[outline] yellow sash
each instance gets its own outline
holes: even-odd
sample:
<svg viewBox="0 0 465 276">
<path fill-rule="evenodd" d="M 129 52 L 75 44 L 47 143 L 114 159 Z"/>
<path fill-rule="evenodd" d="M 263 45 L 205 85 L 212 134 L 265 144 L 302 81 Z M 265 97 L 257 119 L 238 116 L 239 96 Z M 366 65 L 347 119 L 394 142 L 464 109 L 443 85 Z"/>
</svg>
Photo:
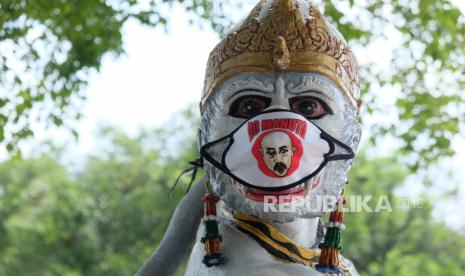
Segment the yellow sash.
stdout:
<svg viewBox="0 0 465 276">
<path fill-rule="evenodd" d="M 320 250 L 303 247 L 298 244 L 285 235 L 273 225 L 254 216 L 239 212 L 235 212 L 232 214 L 224 210 L 221 214 L 221 218 L 230 225 L 254 239 L 258 244 L 279 261 L 289 263 L 299 263 L 314 269 L 318 263 L 320 254 Z M 350 266 L 346 263 L 344 258 L 340 258 L 340 273 L 337 275 L 353 275 Z"/>
</svg>

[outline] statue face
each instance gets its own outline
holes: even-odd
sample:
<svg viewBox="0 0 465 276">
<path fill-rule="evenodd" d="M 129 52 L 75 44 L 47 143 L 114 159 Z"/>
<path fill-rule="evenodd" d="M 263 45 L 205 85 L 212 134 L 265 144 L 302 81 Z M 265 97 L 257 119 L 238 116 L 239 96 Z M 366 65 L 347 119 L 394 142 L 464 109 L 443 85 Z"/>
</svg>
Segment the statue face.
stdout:
<svg viewBox="0 0 465 276">
<path fill-rule="evenodd" d="M 288 134 L 281 132 L 272 132 L 264 137 L 261 144 L 260 150 L 262 154 L 264 162 L 269 169 L 277 176 L 285 176 L 291 164 L 292 157 L 294 149 L 292 143 L 292 141 Z"/>
<path fill-rule="evenodd" d="M 227 80 L 217 89 L 206 105 L 202 117 L 202 122 L 200 136 L 200 145 L 223 137 L 230 133 L 247 119 L 267 109 L 288 109 L 303 115 L 332 136 L 350 146 L 355 152 L 360 136 L 360 127 L 358 122 L 356 109 L 341 89 L 325 76 L 315 73 L 290 72 L 281 74 L 265 73 L 242 73 Z M 245 187 L 207 162 L 206 167 L 212 186 L 215 191 L 229 207 L 272 221 L 279 222 L 289 221 L 296 217 L 313 217 L 322 215 L 321 205 L 317 204 L 319 197 L 327 195 L 336 197 L 340 195 L 343 186 L 347 180 L 347 173 L 352 161 L 335 161 L 327 164 L 323 170 L 311 179 L 300 185 L 282 193 L 290 194 L 295 193 L 303 194 L 307 204 L 296 208 L 295 212 L 278 213 L 264 212 L 264 203 L 256 200 L 256 194 L 266 195 L 266 192 Z M 288 135 L 279 132 L 262 139 L 261 150 L 266 166 L 278 176 L 285 175 L 290 165 L 293 152 L 293 146 Z M 226 144 L 216 148 L 212 153 L 220 157 L 223 152 Z"/>
</svg>

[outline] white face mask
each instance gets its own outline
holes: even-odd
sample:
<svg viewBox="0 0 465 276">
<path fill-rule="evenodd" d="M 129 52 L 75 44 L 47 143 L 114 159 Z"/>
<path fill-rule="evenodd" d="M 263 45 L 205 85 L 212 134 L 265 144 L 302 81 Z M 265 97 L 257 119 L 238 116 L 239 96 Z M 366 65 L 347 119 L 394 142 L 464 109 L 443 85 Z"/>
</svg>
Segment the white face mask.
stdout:
<svg viewBox="0 0 465 276">
<path fill-rule="evenodd" d="M 265 111 L 249 119 L 228 135 L 224 137 L 206 144 L 201 149 L 201 154 L 207 161 L 233 178 L 238 182 L 246 186 L 263 190 L 274 191 L 289 189 L 302 183 L 314 176 L 330 161 L 352 159 L 355 155 L 350 147 L 332 137 L 300 114 L 287 110 L 274 109 Z M 215 158 L 210 150 L 226 144 L 225 148 L 221 149 L 222 156 Z M 336 153 L 337 146 L 346 153 Z"/>
</svg>

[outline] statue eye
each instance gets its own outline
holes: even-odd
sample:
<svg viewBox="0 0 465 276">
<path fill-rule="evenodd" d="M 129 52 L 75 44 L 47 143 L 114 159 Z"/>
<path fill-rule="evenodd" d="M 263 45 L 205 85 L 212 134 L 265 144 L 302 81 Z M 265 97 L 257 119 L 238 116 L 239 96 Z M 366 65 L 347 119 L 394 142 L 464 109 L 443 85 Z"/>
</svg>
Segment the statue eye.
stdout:
<svg viewBox="0 0 465 276">
<path fill-rule="evenodd" d="M 254 95 L 244 96 L 239 98 L 233 102 L 228 113 L 231 116 L 239 118 L 249 118 L 255 115 L 269 107 L 271 103 L 271 99 L 266 97 Z"/>
<path fill-rule="evenodd" d="M 322 100 L 318 98 L 307 96 L 302 96 L 300 97 L 295 97 L 290 99 L 289 102 L 291 110 L 300 114 L 304 116 L 309 119 L 319 119 L 323 117 L 328 114 L 333 114 L 331 110 L 326 103 Z"/>
</svg>

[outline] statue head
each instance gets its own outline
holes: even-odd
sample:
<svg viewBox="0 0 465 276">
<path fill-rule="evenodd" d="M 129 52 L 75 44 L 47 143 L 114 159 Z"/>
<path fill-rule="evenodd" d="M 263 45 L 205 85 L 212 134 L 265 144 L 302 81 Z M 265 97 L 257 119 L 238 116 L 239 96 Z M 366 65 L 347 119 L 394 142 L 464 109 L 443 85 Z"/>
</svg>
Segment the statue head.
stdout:
<svg viewBox="0 0 465 276">
<path fill-rule="evenodd" d="M 304 116 L 318 127 L 349 146 L 355 151 L 361 135 L 358 117 L 360 103 L 359 94 L 359 84 L 355 57 L 338 31 L 324 20 L 318 9 L 310 0 L 261 0 L 246 19 L 228 34 L 215 48 L 211 53 L 208 62 L 204 89 L 200 106 L 202 115 L 200 142 L 201 146 L 225 136 L 235 130 L 249 118 L 263 111 L 270 109 L 290 110 Z M 242 185 L 214 166 L 206 162 L 206 167 L 213 189 L 229 207 L 272 221 L 281 222 L 289 221 L 296 217 L 313 217 L 322 215 L 321 206 L 306 205 L 298 208 L 294 212 L 280 213 L 264 212 L 263 202 L 257 201 L 254 194 L 257 190 Z M 307 202 L 317 202 L 318 198 L 326 195 L 338 197 L 347 181 L 347 174 L 352 161 L 335 161 L 328 163 L 319 173 L 298 187 L 305 190 L 305 198 Z M 291 164 L 295 148 L 289 136 L 283 132 L 271 132 L 261 140 L 260 149 L 264 163 L 278 177 L 285 176 Z M 213 154 L 221 156 L 228 143 L 224 143 L 213 150 Z"/>
</svg>

